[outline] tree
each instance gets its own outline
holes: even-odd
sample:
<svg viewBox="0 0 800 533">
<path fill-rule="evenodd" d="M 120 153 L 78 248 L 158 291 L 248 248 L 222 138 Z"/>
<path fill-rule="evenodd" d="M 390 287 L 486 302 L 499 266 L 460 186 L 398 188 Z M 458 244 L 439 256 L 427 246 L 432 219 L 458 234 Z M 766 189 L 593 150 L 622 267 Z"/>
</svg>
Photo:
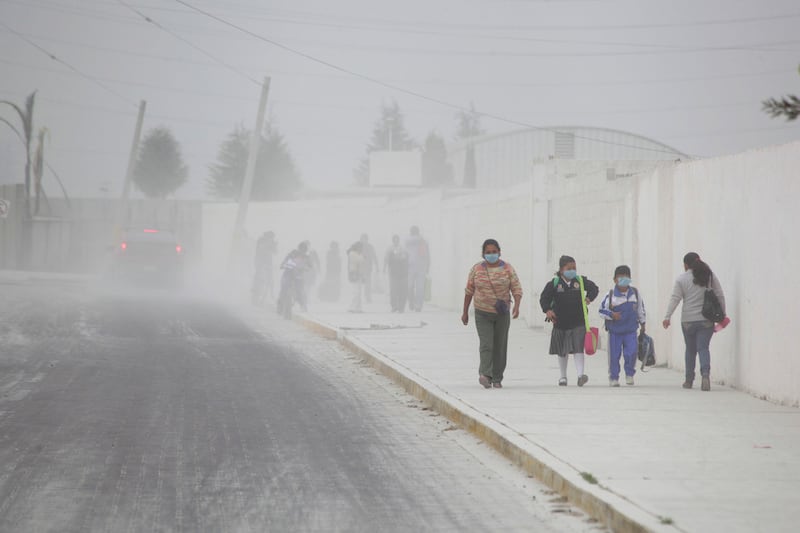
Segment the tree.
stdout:
<svg viewBox="0 0 800 533">
<path fill-rule="evenodd" d="M 480 114 L 477 112 L 473 103 L 470 103 L 470 111 L 464 110 L 460 111 L 456 116 L 458 122 L 456 138 L 466 142 L 465 158 L 463 184 L 466 187 L 475 187 L 477 183 L 477 169 L 473 139 L 486 133 L 480 123 Z"/>
<path fill-rule="evenodd" d="M 261 142 L 255 169 L 251 199 L 258 201 L 277 200 L 291 198 L 302 186 L 300 176 L 284 138 L 275 128 L 268 127 L 265 135 L 261 135 Z M 207 186 L 210 193 L 217 198 L 238 199 L 244 179 L 249 152 L 251 132 L 242 126 L 237 126 L 220 145 L 216 163 L 210 165 Z"/>
<path fill-rule="evenodd" d="M 480 121 L 480 115 L 475 108 L 474 103 L 470 103 L 470 109 L 460 111 L 456 114 L 457 126 L 456 139 L 467 141 L 471 139 L 485 134 L 486 132 L 482 127 Z"/>
<path fill-rule="evenodd" d="M 354 172 L 355 181 L 359 185 L 366 186 L 369 182 L 369 154 L 374 151 L 408 151 L 416 148 L 417 144 L 405 128 L 404 117 L 396 101 L 389 105 L 384 104 L 381 108 L 381 117 L 377 120 L 373 129 L 372 137 L 366 149 L 367 155 L 360 163 Z"/>
<path fill-rule="evenodd" d="M 170 130 L 165 127 L 159 127 L 151 130 L 146 134 L 142 142 L 134 168 L 133 180 L 138 189 L 142 191 L 148 198 L 164 198 L 178 189 L 187 181 L 188 169 L 184 164 L 179 145 Z"/>
<path fill-rule="evenodd" d="M 786 116 L 787 121 L 792 121 L 797 119 L 800 115 L 800 97 L 793 95 L 787 95 L 780 99 L 772 98 L 762 101 L 762 110 L 768 114 L 773 118 L 777 118 L 782 116 Z M 798 67 L 798 73 L 800 73 L 800 67 Z"/>
<path fill-rule="evenodd" d="M 445 139 L 432 130 L 426 138 L 422 155 L 422 178 L 423 186 L 430 187 L 438 187 L 450 184 L 453 180 L 453 172 L 452 167 L 447 160 L 447 151 Z"/>
</svg>

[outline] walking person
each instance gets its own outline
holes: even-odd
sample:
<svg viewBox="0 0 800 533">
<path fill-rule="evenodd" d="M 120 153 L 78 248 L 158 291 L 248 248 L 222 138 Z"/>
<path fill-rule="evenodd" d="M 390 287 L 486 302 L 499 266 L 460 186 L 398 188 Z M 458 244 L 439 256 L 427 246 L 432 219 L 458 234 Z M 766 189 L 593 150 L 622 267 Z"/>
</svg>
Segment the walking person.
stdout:
<svg viewBox="0 0 800 533">
<path fill-rule="evenodd" d="M 427 241 L 420 234 L 420 229 L 416 226 L 410 227 L 410 234 L 405 244 L 409 259 L 408 284 L 408 297 L 410 310 L 419 312 L 422 311 L 425 295 L 425 288 L 430 267 L 430 253 Z"/>
<path fill-rule="evenodd" d="M 358 241 L 349 248 L 347 253 L 348 261 L 348 279 L 352 288 L 353 297 L 348 311 L 355 313 L 362 313 L 362 294 L 365 276 L 365 259 L 363 253 L 363 245 L 362 241 Z"/>
<path fill-rule="evenodd" d="M 624 360 L 624 370 L 626 378 L 626 384 L 630 386 L 634 385 L 638 348 L 638 339 L 637 330 L 641 327 L 641 333 L 645 332 L 646 313 L 643 301 L 637 288 L 631 286 L 631 271 L 628 265 L 619 265 L 614 272 L 614 279 L 615 285 L 604 298 L 601 304 L 599 313 L 604 320 L 609 334 L 609 345 L 608 349 L 609 363 L 609 384 L 613 387 L 619 387 L 620 367 L 620 355 Z"/>
<path fill-rule="evenodd" d="M 663 323 L 665 329 L 671 325 L 671 317 L 678 305 L 682 301 L 681 325 L 685 343 L 685 381 L 682 386 L 687 389 L 692 389 L 695 376 L 696 360 L 699 352 L 701 380 L 701 390 L 710 391 L 710 341 L 714 331 L 714 323 L 703 316 L 702 312 L 706 290 L 711 289 L 719 301 L 724 313 L 726 309 L 724 294 L 720 283 L 708 265 L 702 261 L 697 253 L 689 252 L 683 258 L 684 273 L 677 277 Z"/>
<path fill-rule="evenodd" d="M 404 312 L 406 303 L 408 286 L 408 274 L 409 266 L 408 254 L 404 247 L 400 245 L 400 238 L 397 234 L 392 237 L 392 245 L 387 252 L 384 261 L 384 272 L 388 272 L 389 280 L 391 311 L 400 313 Z"/>
<path fill-rule="evenodd" d="M 559 260 L 559 270 L 555 273 L 555 277 L 546 284 L 540 296 L 540 306 L 546 316 L 546 320 L 553 324 L 549 353 L 558 356 L 560 371 L 559 386 L 568 386 L 567 376 L 568 356 L 572 353 L 577 375 L 577 384 L 580 388 L 588 382 L 588 377 L 585 372 L 584 340 L 586 332 L 583 298 L 588 306 L 597 297 L 599 290 L 596 284 L 584 276 L 578 276 L 575 258 L 563 254 Z"/>
<path fill-rule="evenodd" d="M 364 260 L 364 278 L 363 282 L 365 299 L 366 303 L 372 303 L 372 290 L 373 286 L 372 279 L 373 272 L 379 272 L 378 259 L 373 245 L 369 243 L 368 234 L 361 234 L 360 241 L 362 244 L 362 253 Z"/>
<path fill-rule="evenodd" d="M 501 388 L 507 361 L 508 332 L 511 318 L 518 318 L 522 292 L 522 288 L 516 272 L 510 264 L 500 259 L 501 252 L 499 243 L 494 239 L 488 239 L 483 243 L 482 250 L 483 260 L 472 267 L 467 280 L 463 307 L 462 320 L 463 325 L 468 325 L 470 303 L 474 301 L 475 323 L 479 338 L 480 361 L 478 382 L 485 388 Z M 510 309 L 513 295 L 513 310 Z"/>
</svg>

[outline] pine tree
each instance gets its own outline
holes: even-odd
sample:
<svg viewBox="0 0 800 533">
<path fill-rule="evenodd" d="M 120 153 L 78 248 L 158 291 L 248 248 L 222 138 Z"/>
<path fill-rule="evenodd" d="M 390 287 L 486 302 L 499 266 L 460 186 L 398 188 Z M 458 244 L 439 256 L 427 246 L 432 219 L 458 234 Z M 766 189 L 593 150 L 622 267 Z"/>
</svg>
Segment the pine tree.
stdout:
<svg viewBox="0 0 800 533">
<path fill-rule="evenodd" d="M 453 172 L 452 167 L 447 160 L 447 148 L 443 137 L 432 131 L 426 138 L 422 155 L 422 178 L 423 186 L 428 187 L 439 187 L 451 184 L 453 181 Z"/>
<path fill-rule="evenodd" d="M 268 128 L 266 134 L 262 135 L 255 170 L 251 194 L 251 199 L 259 201 L 290 199 L 302 186 L 299 173 L 283 136 L 274 128 Z M 209 169 L 210 174 L 207 184 L 209 192 L 216 198 L 235 199 L 239 197 L 246 170 L 251 132 L 238 125 L 221 144 L 219 149 L 216 163 L 211 165 Z"/>
<path fill-rule="evenodd" d="M 142 142 L 135 165 L 133 179 L 135 185 L 149 198 L 163 198 L 180 188 L 187 180 L 188 170 L 183 162 L 179 144 L 169 129 L 165 127 L 159 127 L 151 130 L 146 134 Z"/>
</svg>

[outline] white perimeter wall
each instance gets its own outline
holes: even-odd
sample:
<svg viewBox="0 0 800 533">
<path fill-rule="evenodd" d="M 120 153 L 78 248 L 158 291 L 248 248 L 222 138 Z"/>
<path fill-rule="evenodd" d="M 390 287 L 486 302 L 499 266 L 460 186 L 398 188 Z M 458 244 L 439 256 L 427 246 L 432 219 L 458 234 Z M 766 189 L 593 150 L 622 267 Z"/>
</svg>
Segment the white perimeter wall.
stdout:
<svg viewBox="0 0 800 533">
<path fill-rule="evenodd" d="M 433 303 L 455 311 L 460 309 L 468 268 L 480 259 L 480 244 L 488 237 L 499 239 L 505 258 L 518 270 L 525 292 L 522 317 L 531 327 L 545 327 L 538 304 L 539 291 L 551 278 L 562 253 L 576 257 L 579 271 L 608 291 L 615 265 L 628 263 L 647 306 L 649 333 L 655 337 L 658 360 L 678 369 L 684 368 L 679 308 L 668 332 L 660 327 L 675 277 L 682 271 L 682 255 L 696 250 L 711 266 L 724 288 L 733 324 L 712 339 L 712 378 L 772 400 L 793 405 L 800 405 L 800 348 L 794 347 L 793 334 L 800 316 L 800 248 L 796 234 L 800 227 L 800 142 L 719 158 L 678 163 L 664 162 L 645 170 L 641 163 L 571 162 L 554 161 L 535 166 L 529 183 L 502 190 L 485 190 L 445 197 L 440 191 L 425 192 L 414 198 L 350 198 L 250 205 L 246 229 L 249 240 L 233 271 L 243 287 L 249 283 L 254 239 L 267 228 L 276 231 L 282 256 L 303 239 L 309 239 L 323 261 L 330 240 L 338 240 L 343 251 L 363 233 L 368 233 L 381 260 L 394 232 L 405 238 L 412 223 L 420 226 L 432 249 Z M 226 272 L 235 208 L 233 204 L 206 204 L 203 213 L 203 246 L 206 272 L 221 275 Z M 596 303 L 589 308 L 593 324 L 600 326 Z M 623 177 L 610 181 L 606 170 L 611 166 Z"/>
</svg>

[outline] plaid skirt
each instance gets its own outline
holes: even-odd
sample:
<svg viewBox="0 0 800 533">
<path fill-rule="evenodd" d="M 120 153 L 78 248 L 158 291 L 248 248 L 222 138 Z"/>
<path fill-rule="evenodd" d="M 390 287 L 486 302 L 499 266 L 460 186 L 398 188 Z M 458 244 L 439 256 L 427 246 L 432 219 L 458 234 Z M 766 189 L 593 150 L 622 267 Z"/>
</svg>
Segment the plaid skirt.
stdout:
<svg viewBox="0 0 800 533">
<path fill-rule="evenodd" d="M 579 326 L 571 329 L 559 329 L 554 327 L 552 331 L 549 353 L 561 356 L 565 356 L 568 354 L 584 353 L 584 342 L 586 331 L 585 326 Z"/>
</svg>

